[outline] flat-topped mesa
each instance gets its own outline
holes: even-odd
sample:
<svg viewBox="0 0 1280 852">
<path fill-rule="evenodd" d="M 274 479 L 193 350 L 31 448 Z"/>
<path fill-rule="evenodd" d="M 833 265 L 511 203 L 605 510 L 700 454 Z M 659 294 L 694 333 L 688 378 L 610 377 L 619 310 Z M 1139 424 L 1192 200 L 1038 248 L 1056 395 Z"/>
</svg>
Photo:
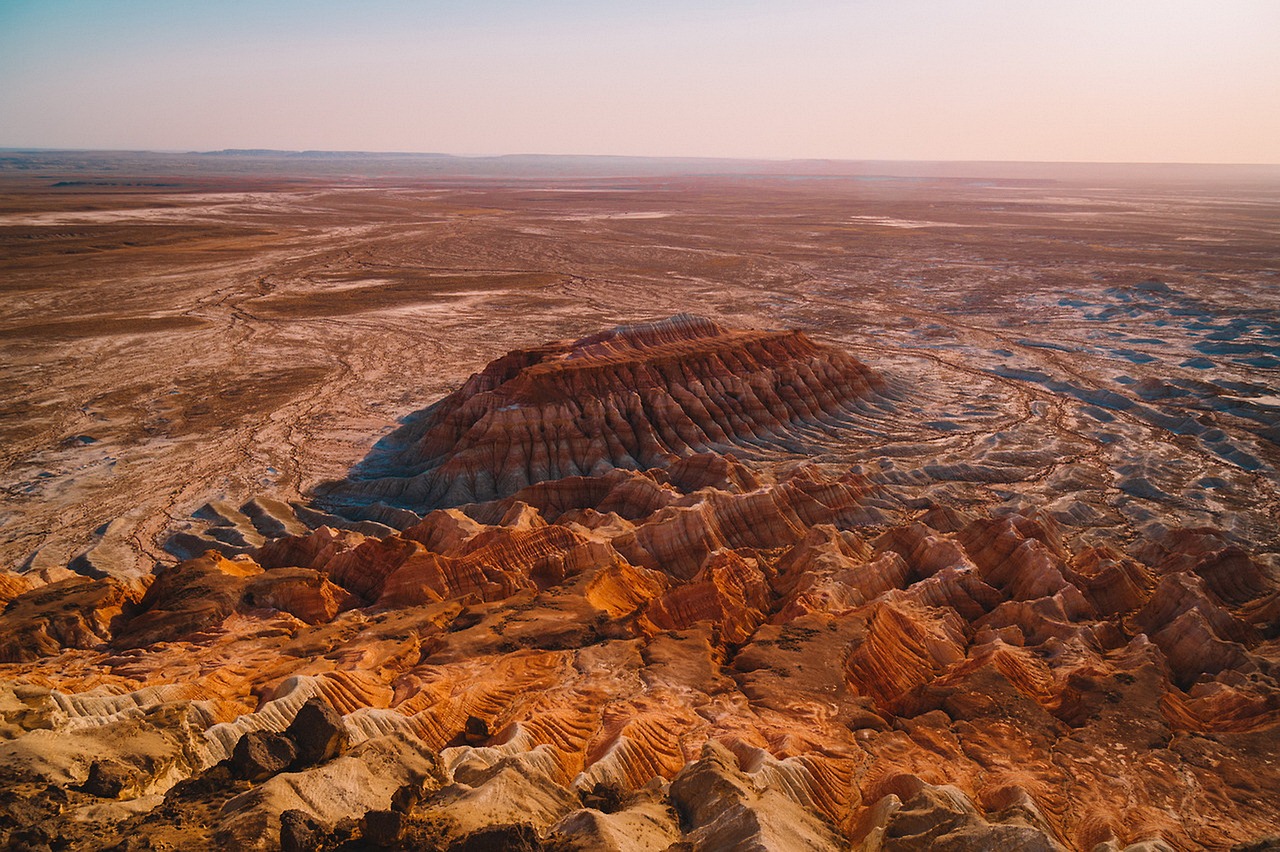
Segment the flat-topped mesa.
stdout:
<svg viewBox="0 0 1280 852">
<path fill-rule="evenodd" d="M 855 413 L 878 401 L 887 388 L 883 377 L 850 355 L 812 340 L 800 331 L 729 330 L 708 319 L 683 314 L 656 322 L 622 326 L 573 341 L 559 341 L 510 353 L 498 359 L 393 436 L 393 455 L 367 462 L 352 480 L 330 486 L 323 495 L 333 506 L 379 503 L 420 510 L 502 498 L 537 482 L 573 476 L 594 476 L 613 468 L 641 470 L 667 466 L 679 458 L 706 451 L 731 451 L 741 456 L 810 451 L 856 423 Z"/>
</svg>

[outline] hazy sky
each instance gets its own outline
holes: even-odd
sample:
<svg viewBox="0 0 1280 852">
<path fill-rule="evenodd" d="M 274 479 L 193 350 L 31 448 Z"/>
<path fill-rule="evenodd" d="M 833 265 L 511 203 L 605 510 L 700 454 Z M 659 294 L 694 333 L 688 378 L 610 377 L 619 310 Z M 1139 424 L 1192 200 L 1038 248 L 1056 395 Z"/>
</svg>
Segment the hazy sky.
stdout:
<svg viewBox="0 0 1280 852">
<path fill-rule="evenodd" d="M 248 148 L 433 151 L 461 154 L 578 153 L 796 158 L 1280 162 L 1280 0 L 694 0 L 360 0 L 0 0 L 0 146 L 180 149 Z"/>
</svg>

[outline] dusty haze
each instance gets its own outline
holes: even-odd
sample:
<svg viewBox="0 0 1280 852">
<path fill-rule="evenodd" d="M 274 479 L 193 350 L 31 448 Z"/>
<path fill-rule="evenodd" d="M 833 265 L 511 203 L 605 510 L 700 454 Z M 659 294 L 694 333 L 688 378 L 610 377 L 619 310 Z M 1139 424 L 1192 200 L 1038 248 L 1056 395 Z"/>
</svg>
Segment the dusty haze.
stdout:
<svg viewBox="0 0 1280 852">
<path fill-rule="evenodd" d="M 876 2 L 599 2 L 485 2 L 255 3 L 136 2 L 107 4 L 55 0 L 0 4 L 0 145 L 78 148 L 212 149 L 265 147 L 291 149 L 806 158 L 1188 162 L 1275 162 L 1280 150 L 1280 116 L 1274 101 L 1280 78 L 1280 6 L 1266 0 L 1082 0 L 1018 3 L 991 0 Z"/>
</svg>

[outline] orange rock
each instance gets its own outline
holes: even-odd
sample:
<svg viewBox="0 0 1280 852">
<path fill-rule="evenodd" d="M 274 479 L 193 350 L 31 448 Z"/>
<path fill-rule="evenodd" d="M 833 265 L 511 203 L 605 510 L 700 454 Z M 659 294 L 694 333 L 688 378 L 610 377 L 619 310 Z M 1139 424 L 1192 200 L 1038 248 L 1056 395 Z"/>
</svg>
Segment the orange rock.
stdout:
<svg viewBox="0 0 1280 852">
<path fill-rule="evenodd" d="M 973 567 L 963 549 L 953 541 L 937 534 L 927 526 L 917 523 L 904 527 L 897 527 L 886 533 L 873 543 L 877 551 L 892 551 L 900 554 L 912 570 L 915 579 L 925 579 L 946 568 L 968 569 Z"/>
<path fill-rule="evenodd" d="M 891 712 L 915 689 L 927 683 L 951 666 L 964 660 L 967 642 L 963 621 L 944 611 L 922 610 L 907 604 L 872 603 L 859 614 L 866 619 L 866 635 L 850 652 L 845 662 L 847 680 L 856 693 L 870 695 L 879 707 Z"/>
<path fill-rule="evenodd" d="M 32 588 L 33 584 L 28 578 L 7 571 L 0 573 L 0 605 L 6 604 L 16 597 Z"/>
<path fill-rule="evenodd" d="M 245 588 L 242 599 L 246 606 L 270 607 L 290 614 L 309 624 L 319 624 L 331 621 L 338 612 L 356 606 L 359 601 L 354 595 L 332 582 L 322 572 L 305 568 L 277 568 L 255 577 Z"/>
<path fill-rule="evenodd" d="M 82 577 L 74 577 L 35 588 L 18 595 L 8 602 L 0 616 L 0 662 L 29 662 L 57 654 L 64 648 L 94 649 L 110 640 L 113 621 L 120 617 L 124 608 L 135 600 L 135 595 L 113 578 L 98 580 Z"/>
<path fill-rule="evenodd" d="M 685 629 L 702 621 L 719 626 L 724 641 L 733 644 L 741 643 L 763 622 L 770 608 L 771 596 L 767 581 L 754 559 L 745 559 L 733 551 L 719 551 L 708 558 L 702 569 L 687 583 L 677 587 L 651 603 L 645 614 L 651 622 L 662 629 Z"/>
<path fill-rule="evenodd" d="M 138 648 L 182 639 L 219 626 L 239 605 L 248 578 L 262 572 L 262 567 L 251 561 L 228 560 L 211 551 L 202 556 L 160 571 L 137 606 L 140 612 L 125 620 L 123 629 L 115 631 L 112 645 L 117 648 Z"/>
<path fill-rule="evenodd" d="M 427 553 L 426 548 L 418 542 L 396 535 L 381 539 L 368 539 L 349 549 L 338 552 L 319 566 L 332 580 L 370 604 L 377 600 L 388 577 L 413 557 Z"/>
<path fill-rule="evenodd" d="M 430 550 L 440 554 L 451 555 L 459 548 L 484 529 L 484 525 L 456 509 L 437 510 L 427 514 L 418 524 L 407 528 L 401 533 L 404 537 L 421 543 Z"/>
<path fill-rule="evenodd" d="M 477 534 L 455 548 L 456 556 L 440 556 L 423 550 L 412 554 L 384 579 L 377 602 L 379 607 L 398 607 L 440 600 L 470 598 L 487 601 L 498 600 L 523 589 L 533 589 L 557 584 L 589 567 L 609 564 L 617 556 L 607 544 L 590 540 L 562 526 L 536 525 L 493 528 Z"/>
<path fill-rule="evenodd" d="M 699 453 L 681 458 L 671 464 L 667 471 L 670 483 L 686 493 L 708 488 L 735 493 L 741 493 L 757 489 L 763 484 L 758 476 L 731 454 L 707 453 Z"/>
<path fill-rule="evenodd" d="M 667 576 L 659 572 L 638 568 L 618 559 L 595 573 L 585 591 L 585 597 L 591 605 L 615 618 L 635 613 L 651 600 L 663 593 L 669 585 Z"/>
<path fill-rule="evenodd" d="M 1018 599 L 1033 599 L 1053 594 L 1068 585 L 1060 570 L 1056 548 L 1041 525 L 1016 516 L 1002 518 L 976 520 L 958 534 L 958 538 L 973 563 L 977 565 L 984 581 L 1009 596 Z M 1051 545 L 1043 543 L 1048 537 Z"/>
<path fill-rule="evenodd" d="M 690 317 L 508 354 L 398 433 L 405 476 L 352 484 L 344 497 L 407 527 L 396 535 L 368 523 L 363 534 L 326 527 L 264 543 L 252 560 L 206 556 L 160 569 L 139 602 L 115 582 L 77 577 L 31 590 L 8 580 L 0 634 L 0 753 L 14 789 L 0 791 L 0 846 L 24 800 L 61 802 L 40 812 L 40 832 L 96 830 L 145 832 L 157 824 L 196 849 L 216 837 L 274 845 L 284 801 L 298 833 L 342 800 L 353 843 L 395 841 L 469 845 L 650 842 L 702 848 L 1113 848 L 1162 840 L 1177 848 L 1224 848 L 1274 832 L 1273 790 L 1280 788 L 1279 594 L 1269 559 L 1216 529 L 1158 530 L 1153 541 L 1107 541 L 1098 529 L 1071 541 L 1047 514 L 993 516 L 944 506 L 915 511 L 948 488 L 895 492 L 859 475 L 795 460 L 806 447 L 839 435 L 851 408 L 875 401 L 878 376 L 798 333 L 734 332 Z M 219 766 L 247 732 L 280 733 L 313 696 L 338 712 L 353 747 L 343 756 L 268 780 L 235 799 Z M 166 801 L 140 822 L 91 799 L 81 783 L 100 757 L 119 762 L 135 790 Z M 423 838 L 420 831 L 465 823 L 476 835 Z M 417 508 L 465 502 L 418 517 L 383 500 Z M 203 833 L 210 803 L 231 799 Z M 769 466 L 756 456 L 783 451 L 787 458 Z"/>
<path fill-rule="evenodd" d="M 829 525 L 820 525 L 813 528 L 803 540 L 785 552 L 775 565 L 774 589 L 784 597 L 771 621 L 784 623 L 806 613 L 817 612 L 840 613 L 859 606 L 890 590 L 906 587 L 909 571 L 907 565 L 894 553 L 869 561 L 870 549 L 855 533 L 838 531 Z"/>
<path fill-rule="evenodd" d="M 1107 546 L 1093 546 L 1085 549 L 1077 554 L 1072 564 L 1071 580 L 1091 601 L 1102 616 L 1113 616 L 1133 611 L 1145 603 L 1156 583 L 1147 569 L 1134 560 Z"/>
<path fill-rule="evenodd" d="M 267 543 L 253 553 L 254 558 L 263 568 L 298 567 L 322 568 L 335 554 L 352 549 L 365 541 L 366 537 L 359 533 L 322 526 L 308 534 L 300 536 L 284 536 Z"/>
<path fill-rule="evenodd" d="M 865 479 L 852 474 L 838 479 L 826 477 L 809 468 L 802 468 L 777 486 L 742 494 L 711 492 L 693 506 L 669 506 L 636 528 L 634 535 L 617 540 L 613 544 L 634 564 L 657 568 L 680 578 L 691 578 L 709 554 L 720 549 L 756 548 L 767 549 L 790 546 L 804 537 L 809 527 L 818 524 L 850 524 L 862 518 L 862 498 L 870 491 Z"/>
</svg>

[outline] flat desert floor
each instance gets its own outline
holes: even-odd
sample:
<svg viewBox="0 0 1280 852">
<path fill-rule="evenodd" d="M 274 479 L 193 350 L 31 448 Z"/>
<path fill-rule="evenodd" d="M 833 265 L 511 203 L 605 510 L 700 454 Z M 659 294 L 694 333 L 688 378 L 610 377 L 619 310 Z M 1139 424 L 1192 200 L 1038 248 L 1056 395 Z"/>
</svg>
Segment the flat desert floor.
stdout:
<svg viewBox="0 0 1280 852">
<path fill-rule="evenodd" d="M 252 174 L 141 177 L 54 162 L 0 172 L 0 490 L 0 566 L 25 572 L 67 565 L 127 577 L 149 573 L 175 531 L 200 530 L 206 504 L 237 506 L 258 495 L 297 500 L 319 482 L 342 477 L 400 418 L 437 400 L 506 350 L 678 313 L 699 314 L 733 327 L 798 328 L 848 351 L 905 386 L 902 416 L 876 424 L 831 458 L 942 502 L 978 508 L 1044 508 L 1071 531 L 1126 539 L 1148 524 L 1221 526 L 1262 554 L 1276 554 L 1280 445 L 1280 197 L 1274 186 L 1204 181 L 725 175 L 619 178 L 320 177 Z"/>
</svg>

